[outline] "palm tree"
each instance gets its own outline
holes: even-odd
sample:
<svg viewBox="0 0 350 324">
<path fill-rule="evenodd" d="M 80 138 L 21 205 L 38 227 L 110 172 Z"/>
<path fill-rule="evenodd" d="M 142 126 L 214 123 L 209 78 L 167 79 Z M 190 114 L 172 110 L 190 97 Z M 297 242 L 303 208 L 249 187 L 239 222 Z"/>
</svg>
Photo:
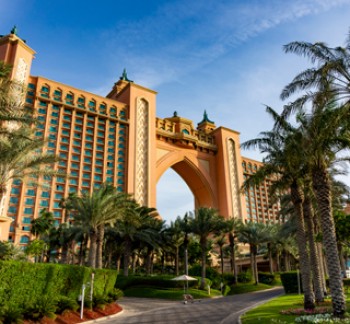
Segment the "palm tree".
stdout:
<svg viewBox="0 0 350 324">
<path fill-rule="evenodd" d="M 326 44 L 321 42 L 314 43 L 295 41 L 284 46 L 285 53 L 292 53 L 303 56 L 308 58 L 314 66 L 303 71 L 296 76 L 283 90 L 281 94 L 281 99 L 285 100 L 298 91 L 302 91 L 306 90 L 305 94 L 290 104 L 286 105 L 283 113 L 286 117 L 293 111 L 302 107 L 308 101 L 313 103 L 323 98 L 332 98 L 332 101 L 338 101 L 349 108 L 350 98 L 350 33 L 344 47 L 329 48 Z M 328 87 L 324 87 L 323 85 L 330 82 L 332 84 Z"/>
<path fill-rule="evenodd" d="M 103 184 L 100 188 L 94 190 L 92 194 L 85 192 L 80 196 L 75 196 L 70 198 L 70 202 L 75 212 L 75 218 L 78 222 L 86 224 L 89 228 L 90 245 L 89 256 L 89 266 L 100 268 L 102 267 L 102 246 L 104 238 L 104 227 L 106 223 L 111 223 L 122 216 L 124 209 L 126 203 L 127 205 L 130 199 L 128 195 L 120 193 L 118 193 L 114 187 L 108 184 Z"/>
<path fill-rule="evenodd" d="M 189 225 L 190 231 L 199 237 L 202 256 L 201 264 L 202 262 L 201 280 L 200 289 L 205 289 L 206 267 L 206 260 L 208 248 L 208 239 L 209 235 L 214 233 L 222 228 L 223 224 L 223 218 L 218 213 L 216 209 L 204 207 L 200 207 L 190 216 L 189 221 Z"/>
<path fill-rule="evenodd" d="M 176 220 L 175 221 L 170 223 L 170 225 L 167 229 L 168 235 L 169 233 L 171 245 L 175 248 L 175 273 L 177 277 L 179 274 L 179 251 L 180 247 L 184 242 L 184 233 L 183 233 L 181 225 L 182 219 L 178 216 Z"/>
<path fill-rule="evenodd" d="M 302 132 L 293 127 L 270 107 L 265 108 L 269 114 L 275 121 L 275 125 L 272 131 L 268 132 L 262 132 L 260 138 L 254 139 L 246 142 L 241 145 L 244 148 L 258 147 L 262 153 L 265 153 L 264 164 L 256 173 L 250 176 L 244 181 L 243 190 L 255 185 L 259 185 L 262 181 L 268 177 L 274 178 L 274 182 L 270 188 L 271 195 L 282 192 L 289 189 L 295 212 L 297 228 L 297 240 L 300 258 L 300 263 L 304 295 L 304 309 L 312 309 L 315 307 L 314 300 L 314 295 L 311 282 L 309 254 L 305 248 L 307 242 L 305 232 L 305 228 L 302 205 L 304 200 L 303 182 L 304 176 L 307 172 L 305 161 L 305 154 L 299 144 L 303 137 Z"/>
<path fill-rule="evenodd" d="M 225 233 L 220 233 L 216 238 L 215 243 L 218 245 L 219 249 L 220 258 L 221 274 L 222 281 L 223 281 L 224 267 L 224 245 L 227 244 L 227 238 Z"/>
<path fill-rule="evenodd" d="M 58 157 L 52 154 L 41 152 L 45 142 L 34 140 L 33 130 L 28 127 L 21 127 L 20 129 L 14 130 L 5 137 L 0 135 L 0 201 L 2 200 L 7 191 L 8 183 L 13 180 L 29 181 L 38 178 L 39 176 L 46 177 L 59 175 L 59 173 L 52 168 L 52 164 L 58 161 Z M 32 182 L 34 184 L 38 183 Z"/>
<path fill-rule="evenodd" d="M 250 250 L 251 261 L 252 273 L 254 277 L 255 282 L 256 286 L 259 282 L 258 277 L 258 272 L 256 256 L 257 256 L 258 250 L 259 245 L 266 242 L 267 236 L 267 228 L 265 224 L 261 223 L 249 222 L 241 225 L 239 229 L 238 235 L 238 239 L 240 242 L 249 244 Z"/>
<path fill-rule="evenodd" d="M 230 251 L 231 263 L 231 270 L 234 276 L 234 282 L 236 285 L 237 281 L 237 276 L 236 255 L 236 242 L 237 234 L 238 230 L 242 223 L 240 219 L 236 218 L 229 218 L 229 219 L 225 221 L 224 232 L 228 234 Z"/>
</svg>

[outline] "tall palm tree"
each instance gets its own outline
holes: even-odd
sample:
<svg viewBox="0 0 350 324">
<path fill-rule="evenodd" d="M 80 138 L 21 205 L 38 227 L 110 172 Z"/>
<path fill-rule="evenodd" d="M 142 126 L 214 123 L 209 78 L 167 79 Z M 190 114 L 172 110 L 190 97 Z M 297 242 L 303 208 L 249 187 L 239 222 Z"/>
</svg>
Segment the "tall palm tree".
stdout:
<svg viewBox="0 0 350 324">
<path fill-rule="evenodd" d="M 309 256 L 306 248 L 307 242 L 305 232 L 305 228 L 302 205 L 304 200 L 303 183 L 304 175 L 308 172 L 304 160 L 305 154 L 299 144 L 302 139 L 302 133 L 285 120 L 270 107 L 266 107 L 266 110 L 273 119 L 275 123 L 273 130 L 268 132 L 262 132 L 260 138 L 247 141 L 241 145 L 244 148 L 258 147 L 262 153 L 265 153 L 264 164 L 256 173 L 248 177 L 244 182 L 243 189 L 246 189 L 254 185 L 259 185 L 266 177 L 270 177 L 275 180 L 270 188 L 271 195 L 290 189 L 291 200 L 295 211 L 297 230 L 297 240 L 300 258 L 300 264 L 304 294 L 304 309 L 313 309 L 315 306 L 315 300 L 311 280 L 311 272 Z"/>
<path fill-rule="evenodd" d="M 182 219 L 178 216 L 176 220 L 175 221 L 170 223 L 170 225 L 167 229 L 168 235 L 170 236 L 171 244 L 175 249 L 175 273 L 177 277 L 179 274 L 179 251 L 180 247 L 184 242 L 184 233 L 182 230 L 181 222 L 182 224 Z"/>
<path fill-rule="evenodd" d="M 249 223 L 242 224 L 239 229 L 238 235 L 238 239 L 240 242 L 249 244 L 250 250 L 251 262 L 252 272 L 256 286 L 259 282 L 258 277 L 258 273 L 257 262 L 256 258 L 258 251 L 258 247 L 262 244 L 266 242 L 267 238 L 267 228 L 265 224 L 261 223 L 247 222 Z"/>
<path fill-rule="evenodd" d="M 124 203 L 130 198 L 125 194 L 118 193 L 114 187 L 108 184 L 103 184 L 101 187 L 93 191 L 92 194 L 85 192 L 80 196 L 71 197 L 70 202 L 75 212 L 75 218 L 78 222 L 86 224 L 89 228 L 90 245 L 89 256 L 89 260 L 88 264 L 93 268 L 102 268 L 102 245 L 104 238 L 104 227 L 106 223 L 110 223 L 121 217 L 124 210 Z"/>
<path fill-rule="evenodd" d="M 238 230 L 242 223 L 240 219 L 236 218 L 229 218 L 229 219 L 225 221 L 225 225 L 223 231 L 228 234 L 230 251 L 231 263 L 231 270 L 234 276 L 234 282 L 236 285 L 237 281 L 237 276 L 236 255 L 236 241 Z"/>
<path fill-rule="evenodd" d="M 208 240 L 209 236 L 222 228 L 223 224 L 223 217 L 218 214 L 217 210 L 210 208 L 204 207 L 200 207 L 190 216 L 189 221 L 189 227 L 191 232 L 199 237 L 202 256 L 201 264 L 202 262 L 201 280 L 200 289 L 205 289 L 206 267 L 206 260 L 208 249 Z"/>
</svg>

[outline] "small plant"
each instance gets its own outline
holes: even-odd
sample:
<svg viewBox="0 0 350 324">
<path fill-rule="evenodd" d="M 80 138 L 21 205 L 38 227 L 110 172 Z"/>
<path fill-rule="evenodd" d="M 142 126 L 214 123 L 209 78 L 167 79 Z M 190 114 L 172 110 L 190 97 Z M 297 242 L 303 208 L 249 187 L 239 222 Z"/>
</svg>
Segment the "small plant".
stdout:
<svg viewBox="0 0 350 324">
<path fill-rule="evenodd" d="M 57 300 L 57 308 L 56 312 L 59 314 L 61 314 L 66 310 L 70 310 L 77 311 L 79 307 L 79 306 L 75 300 L 66 296 L 59 296 Z"/>
<path fill-rule="evenodd" d="M 98 308 L 103 309 L 108 302 L 108 297 L 101 295 L 97 295 L 93 297 L 93 306 Z"/>
<path fill-rule="evenodd" d="M 35 302 L 30 305 L 25 309 L 24 314 L 25 318 L 36 320 L 40 319 L 46 316 L 47 317 L 53 319 L 57 316 L 55 314 L 57 307 L 57 301 L 53 296 L 49 296 L 47 295 L 40 298 Z"/>
<path fill-rule="evenodd" d="M 115 288 L 113 291 L 108 294 L 108 296 L 110 300 L 110 302 L 116 301 L 117 300 L 121 298 L 122 296 L 123 298 L 123 291 L 119 289 Z"/>
<path fill-rule="evenodd" d="M 19 324 L 22 323 L 23 315 L 23 310 L 17 305 L 13 303 L 10 303 L 5 305 L 1 308 L 0 315 L 0 322 L 4 324 L 11 324 L 15 323 Z"/>
</svg>

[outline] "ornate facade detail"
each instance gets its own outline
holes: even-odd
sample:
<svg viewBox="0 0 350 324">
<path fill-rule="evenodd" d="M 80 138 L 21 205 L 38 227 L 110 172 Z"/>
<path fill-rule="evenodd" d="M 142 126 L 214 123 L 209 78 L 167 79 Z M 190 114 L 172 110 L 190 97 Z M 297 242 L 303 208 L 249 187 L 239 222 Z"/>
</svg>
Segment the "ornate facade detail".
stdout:
<svg viewBox="0 0 350 324">
<path fill-rule="evenodd" d="M 18 82 L 23 83 L 25 82 L 27 73 L 27 68 L 28 68 L 27 64 L 23 58 L 21 58 L 18 60 L 18 64 L 15 78 Z"/>
<path fill-rule="evenodd" d="M 238 181 L 237 164 L 237 160 L 235 150 L 235 143 L 232 139 L 228 139 L 228 155 L 229 175 L 231 191 L 232 207 L 232 217 L 235 218 L 241 218 L 240 211 L 241 209 L 240 207 L 239 196 L 240 198 Z"/>
<path fill-rule="evenodd" d="M 135 174 L 135 198 L 138 203 L 142 205 L 148 205 L 148 181 L 149 183 L 148 174 L 149 148 L 149 107 L 147 102 L 143 99 L 138 99 L 137 103 L 136 120 L 136 157 Z"/>
</svg>

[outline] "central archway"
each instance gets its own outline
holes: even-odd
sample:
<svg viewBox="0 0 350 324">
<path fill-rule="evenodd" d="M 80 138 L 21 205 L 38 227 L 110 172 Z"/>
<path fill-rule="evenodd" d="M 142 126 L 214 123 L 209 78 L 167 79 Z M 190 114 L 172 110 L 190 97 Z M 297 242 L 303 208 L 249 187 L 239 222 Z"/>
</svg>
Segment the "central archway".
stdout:
<svg viewBox="0 0 350 324">
<path fill-rule="evenodd" d="M 179 151 L 172 151 L 174 152 L 169 152 L 157 161 L 157 183 L 166 170 L 172 168 L 183 180 L 186 183 L 193 195 L 195 204 L 195 208 L 202 207 L 210 207 L 217 208 L 217 198 L 215 194 L 215 188 L 214 188 L 204 160 L 198 159 L 198 157 L 191 154 Z"/>
</svg>

